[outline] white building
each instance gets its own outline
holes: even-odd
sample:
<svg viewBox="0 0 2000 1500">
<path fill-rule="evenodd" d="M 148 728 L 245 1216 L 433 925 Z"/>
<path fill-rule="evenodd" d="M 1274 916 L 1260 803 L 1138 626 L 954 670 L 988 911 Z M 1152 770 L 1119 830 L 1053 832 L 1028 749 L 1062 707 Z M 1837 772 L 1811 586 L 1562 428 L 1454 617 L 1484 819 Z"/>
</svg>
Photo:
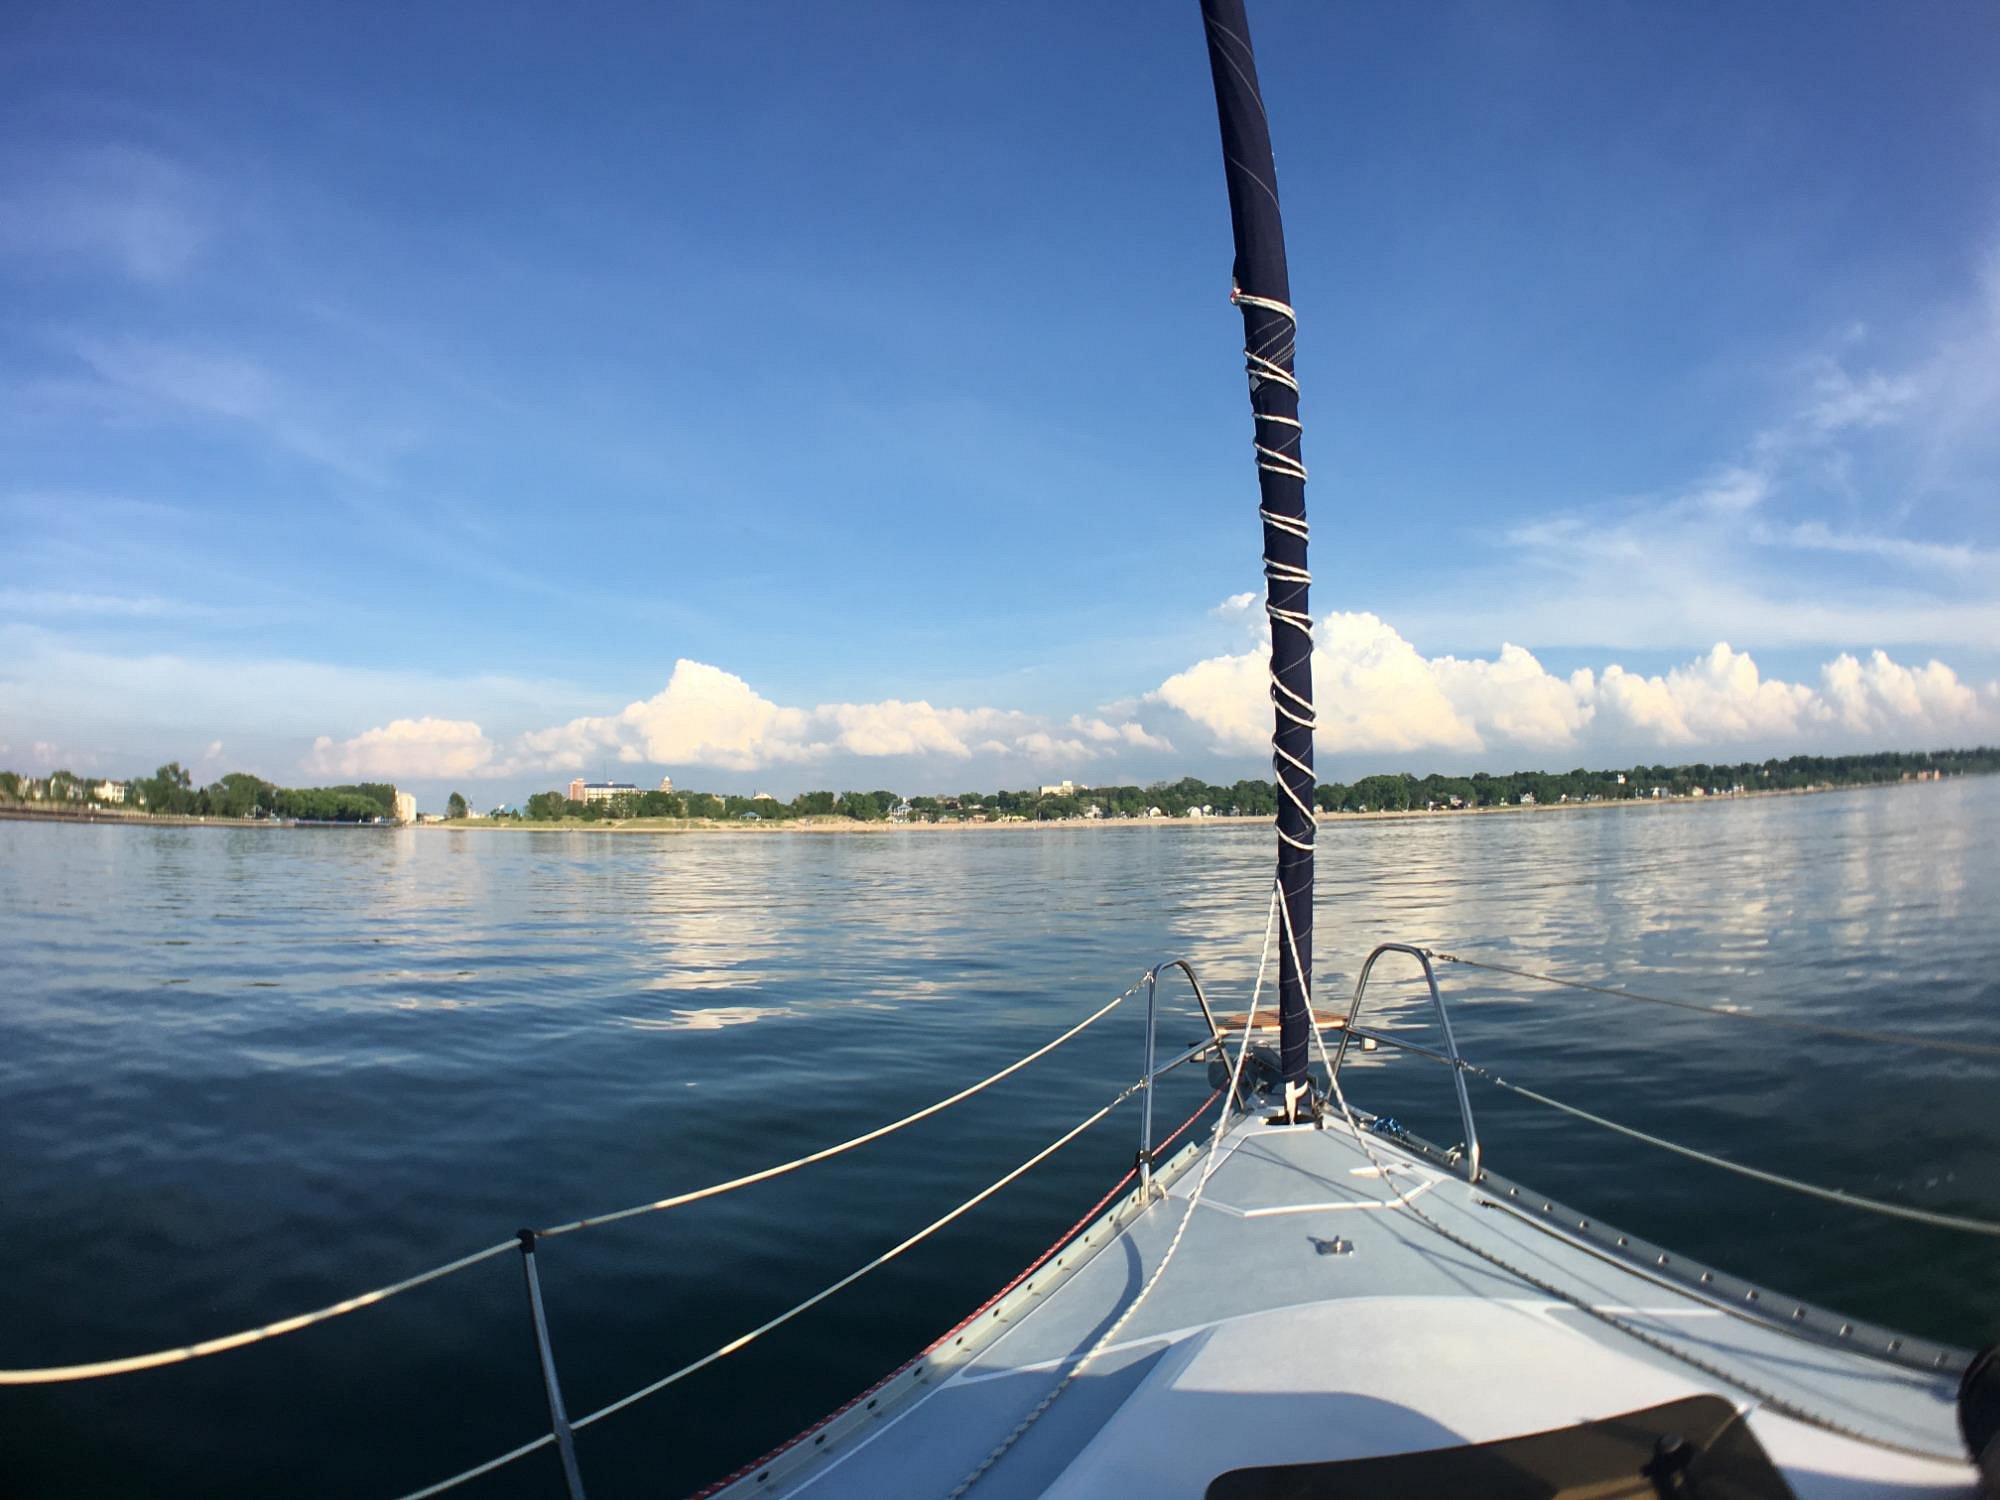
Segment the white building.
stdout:
<svg viewBox="0 0 2000 1500">
<path fill-rule="evenodd" d="M 1056 785 L 1043 785 L 1039 787 L 1039 796 L 1072 796 L 1078 790 L 1073 782 L 1067 779 Z"/>
<path fill-rule="evenodd" d="M 395 821 L 401 824 L 414 824 L 417 820 L 416 802 L 413 794 L 397 791 L 394 796 Z"/>
<path fill-rule="evenodd" d="M 662 776 L 657 790 L 663 793 L 670 793 L 674 790 L 671 776 Z"/>
<path fill-rule="evenodd" d="M 107 780 L 98 783 L 90 789 L 92 798 L 99 803 L 123 804 L 127 797 L 127 784 Z"/>
<path fill-rule="evenodd" d="M 641 792 L 635 784 L 615 782 L 584 782 L 577 780 L 571 782 L 571 800 L 587 803 L 606 802 L 623 797 L 637 797 Z"/>
</svg>

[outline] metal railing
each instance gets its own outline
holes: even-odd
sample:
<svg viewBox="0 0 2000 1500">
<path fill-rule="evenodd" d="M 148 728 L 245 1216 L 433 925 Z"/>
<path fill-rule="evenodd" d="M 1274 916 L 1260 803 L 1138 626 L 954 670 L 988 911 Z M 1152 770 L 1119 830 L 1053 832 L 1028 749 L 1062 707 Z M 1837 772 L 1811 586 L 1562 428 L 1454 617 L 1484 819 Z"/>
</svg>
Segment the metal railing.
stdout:
<svg viewBox="0 0 2000 1500">
<path fill-rule="evenodd" d="M 1460 1055 L 1428 952 L 1413 945 L 1392 942 L 1380 944 L 1370 952 L 1360 971 L 1337 1051 L 1329 1066 L 1337 1074 L 1353 1036 L 1408 1051 L 1443 1064 L 1451 1070 L 1463 1127 L 1467 1181 L 1476 1183 L 1481 1177 L 1481 1150 L 1465 1080 L 1467 1065 Z M 1392 1033 L 1368 1030 L 1356 1024 L 1376 963 L 1386 953 L 1409 954 L 1421 965 L 1446 1049 L 1441 1051 Z"/>
<path fill-rule="evenodd" d="M 1221 1047 L 1222 1037 L 1196 972 L 1188 960 L 1176 958 L 1161 963 L 1148 970 L 1143 979 L 1147 999 L 1141 1135 L 1137 1164 L 1143 1193 L 1150 1198 L 1152 1189 L 1153 1145 L 1153 1104 L 1155 1080 L 1210 1050 Z M 1209 1037 L 1191 1048 L 1163 1067 L 1156 1066 L 1156 1044 L 1158 985 L 1162 971 L 1179 969 L 1188 980 L 1209 1032 Z"/>
</svg>

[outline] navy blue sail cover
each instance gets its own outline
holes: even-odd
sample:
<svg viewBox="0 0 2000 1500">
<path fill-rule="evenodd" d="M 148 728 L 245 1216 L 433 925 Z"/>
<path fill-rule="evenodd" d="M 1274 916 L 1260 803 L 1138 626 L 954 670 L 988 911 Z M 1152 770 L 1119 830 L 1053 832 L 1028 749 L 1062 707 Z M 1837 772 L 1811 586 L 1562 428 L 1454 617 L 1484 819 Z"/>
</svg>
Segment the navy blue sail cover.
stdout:
<svg viewBox="0 0 2000 1500">
<path fill-rule="evenodd" d="M 1280 1063 L 1289 1099 L 1304 1082 L 1307 1067 L 1312 963 L 1313 807 L 1314 786 L 1308 552 L 1298 392 L 1293 369 L 1296 330 L 1270 137 L 1242 0 L 1202 0 L 1234 234 L 1236 300 L 1242 312 L 1258 464 L 1274 711 L 1273 759 L 1278 785 L 1278 885 L 1283 909 L 1279 932 Z"/>
</svg>

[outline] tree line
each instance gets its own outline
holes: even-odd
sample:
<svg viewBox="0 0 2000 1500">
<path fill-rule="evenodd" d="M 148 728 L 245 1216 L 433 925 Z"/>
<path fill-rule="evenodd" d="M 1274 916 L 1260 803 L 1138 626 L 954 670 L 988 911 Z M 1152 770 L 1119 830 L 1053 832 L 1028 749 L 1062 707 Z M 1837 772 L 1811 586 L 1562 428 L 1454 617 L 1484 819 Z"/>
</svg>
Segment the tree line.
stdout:
<svg viewBox="0 0 2000 1500">
<path fill-rule="evenodd" d="M 152 776 L 134 778 L 125 783 L 124 808 L 148 814 L 341 822 L 369 822 L 395 815 L 395 786 L 378 782 L 302 789 L 281 787 L 244 772 L 232 772 L 205 786 L 196 786 L 191 772 L 175 761 L 158 768 Z M 85 778 L 63 769 L 42 778 L 24 778 L 11 771 L 0 772 L 0 799 L 18 802 L 88 803 L 96 800 L 97 778 Z"/>
<path fill-rule="evenodd" d="M 1885 783 L 1922 777 L 2000 772 L 2000 747 L 1972 749 L 1777 758 L 1756 762 L 1635 765 L 1623 768 L 1447 775 L 1379 774 L 1348 782 L 1320 782 L 1314 804 L 1323 813 L 1475 809 L 1509 805 L 1582 803 Z M 809 818 L 846 818 L 858 821 L 1057 821 L 1080 818 L 1184 817 L 1193 809 L 1211 815 L 1274 816 L 1277 792 L 1270 780 L 1242 780 L 1222 785 L 1189 777 L 1144 785 L 1108 785 L 1047 794 L 1035 788 L 902 797 L 892 791 L 808 791 L 787 801 L 702 792 L 646 792 L 590 803 L 575 802 L 554 791 L 533 795 L 520 815 L 531 821 L 609 821 L 633 818 L 787 821 Z"/>
</svg>

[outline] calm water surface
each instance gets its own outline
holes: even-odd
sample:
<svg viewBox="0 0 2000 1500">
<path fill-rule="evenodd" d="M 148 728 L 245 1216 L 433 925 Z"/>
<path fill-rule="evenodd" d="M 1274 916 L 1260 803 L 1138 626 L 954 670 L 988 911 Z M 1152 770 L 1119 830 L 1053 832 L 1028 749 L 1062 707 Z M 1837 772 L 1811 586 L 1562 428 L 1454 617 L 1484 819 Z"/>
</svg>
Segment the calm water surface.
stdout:
<svg viewBox="0 0 2000 1500">
<path fill-rule="evenodd" d="M 313 1307 L 538 1225 L 682 1191 L 829 1143 L 988 1073 L 1119 993 L 1149 961 L 1188 955 L 1224 1005 L 1240 1009 L 1255 969 L 1273 843 L 1266 829 L 1154 827 L 843 837 L 0 826 L 0 1366 L 92 1360 L 186 1342 Z M 1989 1041 L 2000 1035 L 2000 782 L 1979 780 L 1803 798 L 1451 821 L 1337 823 L 1322 835 L 1318 947 L 1326 994 L 1338 994 L 1371 944 L 1397 938 L 1783 1015 Z M 430 1482 L 527 1439 L 545 1427 L 516 1262 L 508 1258 L 296 1336 L 156 1373 L 0 1394 L 0 1487 L 12 1494 L 390 1495 Z M 935 1217 L 1094 1109 L 1138 1071 L 1142 1014 L 1129 1004 L 1059 1053 L 967 1105 L 861 1153 L 741 1194 L 552 1241 L 540 1259 L 570 1410 L 592 1410 L 754 1325 Z M 1926 1206 L 2000 1216 L 2000 1080 L 1993 1063 L 1806 1036 L 1444 970 L 1462 1047 L 1507 1075 L 1626 1122 L 1781 1171 Z M 747 1352 L 588 1431 L 578 1447 L 594 1497 L 684 1492 L 749 1459 L 881 1375 L 988 1295 L 1130 1164 L 1139 1117 L 1133 1104 L 966 1221 Z M 1748 1183 L 1551 1116 L 1474 1083 L 1489 1162 L 1603 1217 L 1798 1294 L 1963 1344 L 2000 1334 L 1995 1243 L 1851 1213 Z M 1447 1142 L 1459 1138 L 1445 1075 L 1417 1059 L 1360 1058 L 1354 1096 Z M 545 1451 L 463 1492 L 483 1496 L 552 1494 L 557 1470 Z M 1160 1118 L 1177 1123 L 1208 1091 L 1190 1069 L 1162 1086 Z M 1422 1025 L 1413 988 L 1387 985 L 1391 1024 Z M 1178 1011 L 1168 1041 L 1200 1034 Z"/>
</svg>

